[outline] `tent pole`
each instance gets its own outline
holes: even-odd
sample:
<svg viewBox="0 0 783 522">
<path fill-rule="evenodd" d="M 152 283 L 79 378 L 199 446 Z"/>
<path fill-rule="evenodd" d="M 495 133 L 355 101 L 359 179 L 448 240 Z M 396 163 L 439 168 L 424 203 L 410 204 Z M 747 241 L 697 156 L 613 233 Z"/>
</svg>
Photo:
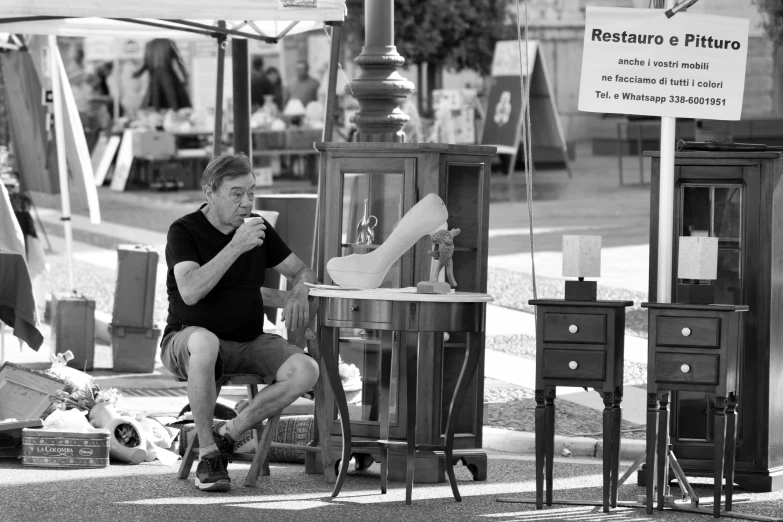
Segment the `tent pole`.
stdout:
<svg viewBox="0 0 783 522">
<path fill-rule="evenodd" d="M 62 215 L 61 220 L 64 226 L 69 284 L 71 290 L 75 291 L 73 264 L 73 240 L 71 224 L 71 216 L 68 174 L 65 150 L 64 115 L 62 93 L 60 81 L 56 36 L 50 34 L 48 38 L 49 48 L 49 65 L 53 96 L 53 109 L 56 143 L 57 160 L 60 188 Z"/>
<path fill-rule="evenodd" d="M 225 59 L 226 36 L 221 36 L 217 38 L 218 45 L 217 66 L 217 78 L 214 126 L 213 143 L 213 154 L 215 157 L 220 156 L 222 151 L 223 111 Z M 222 29 L 226 25 L 225 21 L 219 21 L 218 26 Z"/>
<path fill-rule="evenodd" d="M 323 142 L 332 142 L 336 107 L 336 92 L 337 76 L 339 68 L 339 58 L 341 43 L 341 24 L 332 24 L 331 41 L 331 47 L 324 126 L 322 137 Z M 325 180 L 323 179 L 326 173 L 323 169 L 325 167 L 324 163 L 319 161 L 320 172 L 318 178 L 318 183 L 313 244 L 310 267 L 317 271 L 319 266 L 319 258 L 318 249 L 320 232 L 320 218 L 321 212 L 320 205 L 324 200 Z"/>
<path fill-rule="evenodd" d="M 674 178 L 676 118 L 672 117 L 661 117 L 660 153 L 660 173 L 658 222 L 658 256 L 657 263 L 658 269 L 656 287 L 656 299 L 658 303 L 670 303 L 672 299 L 672 259 L 673 255 Z M 674 0 L 666 0 L 665 9 L 670 9 L 674 7 Z"/>
<path fill-rule="evenodd" d="M 250 124 L 250 92 L 248 40 L 241 38 L 232 38 L 232 68 L 233 90 L 233 125 L 234 147 L 235 154 L 241 152 L 246 154 L 252 163 L 252 154 Z"/>
</svg>

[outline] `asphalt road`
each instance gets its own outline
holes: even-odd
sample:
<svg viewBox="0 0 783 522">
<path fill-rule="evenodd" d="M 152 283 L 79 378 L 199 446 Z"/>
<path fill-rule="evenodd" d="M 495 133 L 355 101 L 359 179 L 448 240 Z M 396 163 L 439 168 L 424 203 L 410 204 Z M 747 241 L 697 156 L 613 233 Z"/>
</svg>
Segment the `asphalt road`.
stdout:
<svg viewBox="0 0 783 522">
<path fill-rule="evenodd" d="M 648 516 L 644 509 L 620 508 L 604 515 L 600 507 L 555 505 L 537 512 L 532 504 L 498 503 L 500 497 L 535 497 L 533 457 L 494 453 L 490 456 L 487 482 L 473 482 L 468 471 L 462 465 L 455 468 L 463 502 L 453 501 L 448 483 L 414 485 L 412 506 L 404 505 L 404 483 L 391 482 L 387 495 L 380 495 L 377 463 L 361 474 L 350 474 L 339 497 L 331 499 L 331 487 L 320 476 L 304 474 L 302 465 L 272 463 L 271 477 L 261 477 L 258 488 L 246 488 L 238 484 L 228 494 L 199 492 L 193 485 L 193 472 L 187 481 L 175 479 L 175 469 L 156 462 L 137 465 L 112 464 L 109 468 L 94 470 L 72 470 L 24 467 L 17 461 L 0 461 L 0 521 L 108 521 L 113 522 L 143 520 L 228 520 L 235 522 L 263 519 L 300 522 L 321 520 L 391 522 L 408 520 L 447 521 L 457 520 L 518 521 L 622 521 L 626 520 L 705 521 L 705 516 L 666 511 Z M 555 499 L 577 499 L 601 501 L 601 461 L 597 459 L 558 459 L 555 463 Z M 736 511 L 783 517 L 783 492 L 751 495 L 752 502 L 736 505 Z M 242 482 L 250 463 L 241 462 L 228 465 L 234 484 Z M 643 490 L 631 481 L 620 489 L 620 500 L 634 500 Z M 708 482 L 702 482 L 697 494 L 709 496 Z"/>
</svg>

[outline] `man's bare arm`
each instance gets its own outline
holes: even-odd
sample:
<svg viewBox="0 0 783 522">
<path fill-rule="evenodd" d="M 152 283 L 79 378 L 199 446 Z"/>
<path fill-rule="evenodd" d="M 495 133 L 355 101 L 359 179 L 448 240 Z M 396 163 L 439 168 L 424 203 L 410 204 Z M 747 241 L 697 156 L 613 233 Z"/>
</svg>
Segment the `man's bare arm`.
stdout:
<svg viewBox="0 0 783 522">
<path fill-rule="evenodd" d="M 193 261 L 186 261 L 178 263 L 174 268 L 174 274 L 180 294 L 185 304 L 190 306 L 196 304 L 211 291 L 239 256 L 257 246 L 263 245 L 265 234 L 265 226 L 261 220 L 256 220 L 240 226 L 229 244 L 224 247 L 214 258 L 202 266 Z"/>
<path fill-rule="evenodd" d="M 197 303 L 209 293 L 221 279 L 228 269 L 242 253 L 235 250 L 228 244 L 222 251 L 206 264 L 202 266 L 193 261 L 183 261 L 174 266 L 174 274 L 180 294 L 185 304 L 191 306 Z"/>
<path fill-rule="evenodd" d="M 314 272 L 306 265 L 294 254 L 292 253 L 282 262 L 273 268 L 280 273 L 280 274 L 293 281 L 292 290 L 284 308 L 282 316 L 288 328 L 293 330 L 307 325 L 309 321 L 309 307 L 308 303 L 309 289 L 304 283 L 317 283 L 317 278 Z"/>
</svg>

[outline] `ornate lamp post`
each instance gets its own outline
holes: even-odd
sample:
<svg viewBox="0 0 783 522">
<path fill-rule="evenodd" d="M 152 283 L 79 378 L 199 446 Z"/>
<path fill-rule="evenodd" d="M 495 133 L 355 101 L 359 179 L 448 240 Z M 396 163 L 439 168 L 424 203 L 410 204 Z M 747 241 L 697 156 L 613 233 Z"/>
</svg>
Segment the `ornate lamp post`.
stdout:
<svg viewBox="0 0 783 522">
<path fill-rule="evenodd" d="M 396 70 L 404 64 L 404 58 L 398 53 L 394 44 L 394 0 L 365 0 L 365 45 L 361 53 L 354 61 L 363 69 L 361 75 L 350 83 L 350 92 L 357 100 L 361 109 L 351 120 L 357 127 L 358 131 L 355 140 L 361 142 L 405 142 L 405 137 L 401 127 L 410 119 L 399 107 L 406 97 L 415 91 L 414 84 L 400 75 Z"/>
</svg>

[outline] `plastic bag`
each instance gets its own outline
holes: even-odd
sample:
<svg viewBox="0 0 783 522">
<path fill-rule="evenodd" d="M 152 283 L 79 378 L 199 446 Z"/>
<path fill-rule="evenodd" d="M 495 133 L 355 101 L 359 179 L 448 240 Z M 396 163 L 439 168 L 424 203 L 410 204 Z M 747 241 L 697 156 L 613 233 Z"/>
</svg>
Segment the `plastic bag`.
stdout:
<svg viewBox="0 0 783 522">
<path fill-rule="evenodd" d="M 43 427 L 61 430 L 71 432 L 90 432 L 95 430 L 86 419 L 85 412 L 75 409 L 64 410 L 56 409 L 44 420 Z"/>
</svg>

